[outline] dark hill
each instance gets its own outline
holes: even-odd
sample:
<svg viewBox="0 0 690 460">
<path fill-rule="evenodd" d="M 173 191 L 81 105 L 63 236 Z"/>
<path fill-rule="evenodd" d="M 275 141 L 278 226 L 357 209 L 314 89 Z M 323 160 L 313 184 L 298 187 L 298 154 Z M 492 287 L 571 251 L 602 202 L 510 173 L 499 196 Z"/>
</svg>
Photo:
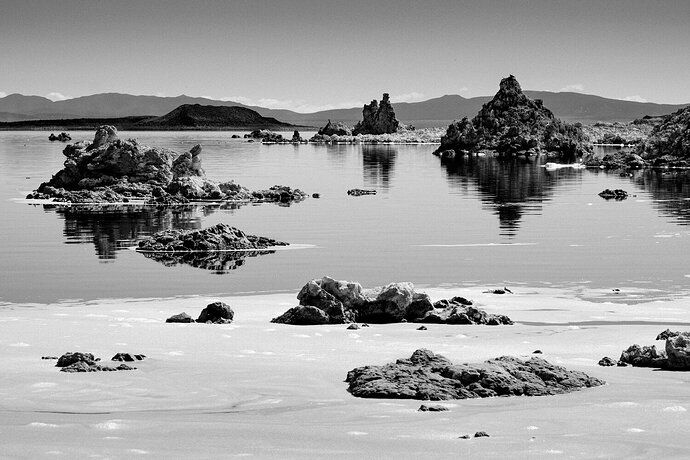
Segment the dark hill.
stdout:
<svg viewBox="0 0 690 460">
<path fill-rule="evenodd" d="M 271 117 L 263 117 L 256 111 L 243 107 L 234 106 L 230 107 L 193 104 L 186 104 L 180 106 L 163 116 L 143 121 L 139 125 L 170 128 L 231 128 L 266 128 L 291 127 L 292 125 L 281 122 Z"/>
</svg>

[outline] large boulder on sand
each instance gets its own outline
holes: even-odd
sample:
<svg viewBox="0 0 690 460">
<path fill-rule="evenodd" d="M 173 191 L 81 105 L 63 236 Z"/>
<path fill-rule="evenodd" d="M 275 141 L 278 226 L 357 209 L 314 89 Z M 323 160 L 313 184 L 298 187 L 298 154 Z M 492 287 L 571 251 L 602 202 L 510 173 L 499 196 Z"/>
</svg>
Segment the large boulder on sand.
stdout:
<svg viewBox="0 0 690 460">
<path fill-rule="evenodd" d="M 665 349 L 667 357 L 667 365 L 668 369 L 677 370 L 690 370 L 690 336 L 682 334 L 667 339 L 666 342 Z"/>
<path fill-rule="evenodd" d="M 234 312 L 230 306 L 222 302 L 218 301 L 207 305 L 202 311 L 196 322 L 201 323 L 226 324 L 231 323 L 234 317 Z"/>
<path fill-rule="evenodd" d="M 399 123 L 395 116 L 393 108 L 390 102 L 388 93 L 384 93 L 380 105 L 375 99 L 369 104 L 365 104 L 363 108 L 363 120 L 356 124 L 352 132 L 353 135 L 362 134 L 373 134 L 375 135 L 396 133 L 399 127 Z"/>
<path fill-rule="evenodd" d="M 420 349 L 415 351 L 409 359 L 399 359 L 395 362 L 379 366 L 365 366 L 351 370 L 347 376 L 348 390 L 353 396 L 368 398 L 390 398 L 432 400 L 438 400 L 501 396 L 539 396 L 566 393 L 586 388 L 603 385 L 605 382 L 578 371 L 571 371 L 536 357 L 526 360 L 505 356 L 475 364 L 453 364 L 446 358 L 425 349 Z"/>
<path fill-rule="evenodd" d="M 655 346 L 641 346 L 634 344 L 623 351 L 618 361 L 637 367 L 643 367 L 662 368 L 666 367 L 667 358 L 664 353 L 657 350 Z"/>
</svg>

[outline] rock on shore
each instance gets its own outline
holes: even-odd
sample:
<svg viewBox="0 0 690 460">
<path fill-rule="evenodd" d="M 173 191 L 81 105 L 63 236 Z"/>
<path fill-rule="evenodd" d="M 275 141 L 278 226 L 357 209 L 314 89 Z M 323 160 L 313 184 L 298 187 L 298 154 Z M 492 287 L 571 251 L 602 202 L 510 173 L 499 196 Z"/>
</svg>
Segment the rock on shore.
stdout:
<svg viewBox="0 0 690 460">
<path fill-rule="evenodd" d="M 286 203 L 303 200 L 307 195 L 299 190 L 281 186 L 275 186 L 268 190 L 253 192 L 233 182 L 217 183 L 207 179 L 201 164 L 201 146 L 197 145 L 188 152 L 180 154 L 168 149 L 140 145 L 135 139 L 119 140 L 116 128 L 109 126 L 100 126 L 96 132 L 92 143 L 82 142 L 67 145 L 63 152 L 66 158 L 64 168 L 26 197 L 30 199 L 51 199 L 64 202 L 87 203 L 127 202 L 133 199 L 158 204 L 186 203 L 193 200 L 246 201 L 274 201 Z"/>
<path fill-rule="evenodd" d="M 681 332 L 675 333 L 667 330 L 657 336 L 657 340 L 665 339 L 665 346 L 664 350 L 657 350 L 656 346 L 640 346 L 636 344 L 632 345 L 622 352 L 619 361 L 637 367 L 647 367 L 683 371 L 690 371 L 690 332 Z"/>
<path fill-rule="evenodd" d="M 321 279 L 310 280 L 298 294 L 299 305 L 292 308 L 282 315 L 272 320 L 272 322 L 299 325 L 328 324 L 342 324 L 356 322 L 381 323 L 410 322 L 422 323 L 508 325 L 513 323 L 507 316 L 490 314 L 473 306 L 471 301 L 460 297 L 456 297 L 432 303 L 426 294 L 415 292 L 412 283 L 392 283 L 386 286 L 364 290 L 359 283 L 332 279 L 326 276 Z"/>
<path fill-rule="evenodd" d="M 379 366 L 365 366 L 351 370 L 347 376 L 348 390 L 353 396 L 367 398 L 389 398 L 431 400 L 478 398 L 501 396 L 538 396 L 560 394 L 603 385 L 605 382 L 578 371 L 571 371 L 536 357 L 525 360 L 505 356 L 475 364 L 454 364 L 444 357 L 425 349 L 417 349 L 409 359 L 399 359 L 395 362 Z"/>
<path fill-rule="evenodd" d="M 494 152 L 501 156 L 528 155 L 543 153 L 557 158 L 563 162 L 572 162 L 592 149 L 588 139 L 579 126 L 567 124 L 556 118 L 550 110 L 544 107 L 541 100 L 531 100 L 523 93 L 519 84 L 514 76 L 510 76 L 501 80 L 499 90 L 491 101 L 485 104 L 479 112 L 471 121 L 465 118 L 448 126 L 446 134 L 441 138 L 441 146 L 435 151 L 437 155 L 445 151 L 452 150 L 459 154 L 472 154 L 482 151 Z"/>
</svg>

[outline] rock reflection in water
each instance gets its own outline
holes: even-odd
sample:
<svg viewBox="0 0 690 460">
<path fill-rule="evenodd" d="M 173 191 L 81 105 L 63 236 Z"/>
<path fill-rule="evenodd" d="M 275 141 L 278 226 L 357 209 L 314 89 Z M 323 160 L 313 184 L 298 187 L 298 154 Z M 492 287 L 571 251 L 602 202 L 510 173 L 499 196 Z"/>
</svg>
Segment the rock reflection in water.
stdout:
<svg viewBox="0 0 690 460">
<path fill-rule="evenodd" d="M 250 257 L 256 257 L 261 255 L 274 254 L 275 250 L 262 250 L 260 251 L 229 251 L 191 252 L 167 252 L 151 253 L 141 252 L 145 257 L 156 261 L 168 267 L 175 266 L 181 264 L 212 271 L 217 274 L 225 274 L 244 265 L 246 259 Z"/>
<path fill-rule="evenodd" d="M 388 145 L 364 144 L 362 146 L 364 183 L 366 187 L 379 187 L 385 189 L 389 188 L 395 165 L 397 155 L 397 151 L 394 146 Z"/>
<path fill-rule="evenodd" d="M 97 257 L 105 261 L 115 259 L 118 251 L 135 245 L 138 240 L 152 235 L 157 232 L 170 229 L 193 230 L 200 228 L 202 217 L 209 215 L 220 209 L 236 209 L 239 205 L 232 203 L 227 203 L 222 205 L 206 206 L 191 205 L 187 206 L 160 207 L 140 205 L 65 205 L 51 204 L 43 205 L 45 212 L 55 212 L 64 222 L 64 235 L 66 244 L 75 244 L 94 243 Z"/>
<path fill-rule="evenodd" d="M 470 192 L 474 189 L 478 192 L 484 208 L 490 210 L 498 216 L 501 236 L 511 238 L 517 235 L 523 215 L 541 215 L 543 202 L 550 200 L 560 180 L 574 177 L 582 173 L 578 170 L 567 168 L 549 171 L 542 167 L 542 163 L 535 159 L 528 160 L 520 159 L 502 159 L 481 156 L 479 157 L 463 157 L 451 160 L 442 159 L 441 163 L 446 168 L 447 180 L 451 186 Z"/>
<path fill-rule="evenodd" d="M 686 170 L 646 169 L 642 170 L 633 171 L 631 179 L 635 185 L 645 191 L 649 192 L 654 200 L 653 206 L 659 214 L 670 218 L 672 223 L 683 225 L 690 225 L 690 171 Z"/>
</svg>

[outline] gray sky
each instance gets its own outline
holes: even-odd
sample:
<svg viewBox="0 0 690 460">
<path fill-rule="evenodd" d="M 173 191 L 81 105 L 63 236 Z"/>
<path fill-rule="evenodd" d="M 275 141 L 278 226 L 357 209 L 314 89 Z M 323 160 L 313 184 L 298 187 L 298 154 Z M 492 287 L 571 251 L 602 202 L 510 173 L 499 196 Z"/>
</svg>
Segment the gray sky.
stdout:
<svg viewBox="0 0 690 460">
<path fill-rule="evenodd" d="M 620 99 L 627 98 L 667 103 L 690 103 L 690 1 L 618 0 L 600 1 L 374 1 L 287 0 L 277 1 L 76 1 L 0 0 L 0 95 L 16 92 L 62 98 L 105 92 L 144 94 L 205 96 L 304 111 L 358 105 L 389 91 L 395 101 L 416 101 L 447 94 L 460 94 L 467 97 L 494 94 L 500 78 L 513 72 L 525 89 L 577 91 Z"/>
</svg>

